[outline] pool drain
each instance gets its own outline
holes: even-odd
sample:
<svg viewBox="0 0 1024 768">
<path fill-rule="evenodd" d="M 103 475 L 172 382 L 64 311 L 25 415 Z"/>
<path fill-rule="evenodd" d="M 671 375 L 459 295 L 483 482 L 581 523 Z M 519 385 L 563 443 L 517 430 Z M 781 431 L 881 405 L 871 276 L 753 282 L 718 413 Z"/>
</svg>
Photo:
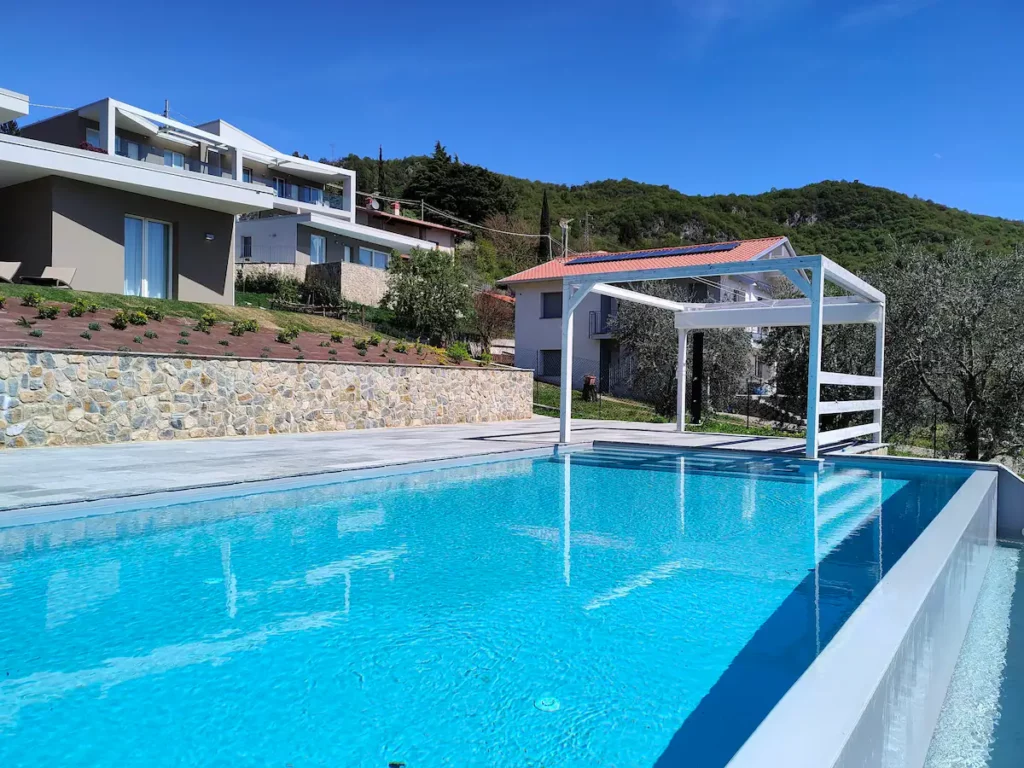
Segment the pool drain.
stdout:
<svg viewBox="0 0 1024 768">
<path fill-rule="evenodd" d="M 554 712 L 560 710 L 560 703 L 554 696 L 544 696 L 535 700 L 534 705 L 538 710 L 545 712 Z"/>
</svg>

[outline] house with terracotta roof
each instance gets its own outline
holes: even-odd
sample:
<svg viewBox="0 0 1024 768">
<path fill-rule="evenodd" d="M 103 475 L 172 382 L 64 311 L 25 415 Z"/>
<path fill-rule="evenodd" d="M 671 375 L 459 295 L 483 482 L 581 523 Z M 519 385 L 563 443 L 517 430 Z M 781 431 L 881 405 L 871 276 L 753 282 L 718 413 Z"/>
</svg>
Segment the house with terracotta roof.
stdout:
<svg viewBox="0 0 1024 768">
<path fill-rule="evenodd" d="M 795 251 L 786 236 L 761 239 L 612 253 L 604 252 L 583 253 L 548 261 L 499 281 L 515 293 L 515 366 L 534 370 L 538 379 L 557 381 L 561 373 L 561 339 L 564 280 L 576 276 L 621 272 L 628 282 L 630 273 L 729 262 L 795 257 Z M 582 388 L 584 375 L 595 375 L 601 392 L 624 391 L 628 362 L 624 360 L 611 328 L 618 306 L 617 298 L 594 293 L 587 296 L 576 310 L 573 337 L 573 388 Z M 696 301 L 753 301 L 771 297 L 767 275 L 753 273 L 681 280 Z"/>
</svg>

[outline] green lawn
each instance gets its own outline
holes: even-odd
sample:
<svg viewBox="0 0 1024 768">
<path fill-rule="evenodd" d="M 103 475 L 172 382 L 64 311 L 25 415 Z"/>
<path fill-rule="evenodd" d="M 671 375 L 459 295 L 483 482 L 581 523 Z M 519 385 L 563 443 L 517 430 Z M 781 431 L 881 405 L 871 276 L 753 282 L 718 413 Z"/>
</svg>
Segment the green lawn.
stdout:
<svg viewBox="0 0 1024 768">
<path fill-rule="evenodd" d="M 93 303 L 104 309 L 141 309 L 147 306 L 157 306 L 168 316 L 192 318 L 198 319 L 205 313 L 213 313 L 218 320 L 226 321 L 254 319 L 264 328 L 286 328 L 309 332 L 329 332 L 338 331 L 348 336 L 368 336 L 372 330 L 351 322 L 298 313 L 267 309 L 270 297 L 264 294 L 239 293 L 236 297 L 236 306 L 230 306 L 171 300 L 163 300 L 104 293 L 97 293 L 15 284 L 2 284 L 0 288 L 0 296 L 7 296 L 15 300 L 30 292 L 40 293 L 46 300 L 70 303 L 79 298 L 88 303 Z M 246 301 L 253 306 L 245 306 Z"/>
<path fill-rule="evenodd" d="M 653 408 L 644 403 L 628 399 L 603 397 L 601 402 L 584 402 L 579 391 L 572 391 L 572 417 L 579 419 L 598 419 L 628 421 L 646 423 L 667 423 L 673 421 L 655 413 Z M 688 425 L 688 431 L 699 432 L 771 436 L 802 437 L 803 432 L 787 432 L 768 427 L 755 426 L 747 427 L 744 418 L 718 415 L 698 425 Z M 534 414 L 558 417 L 559 409 L 559 387 L 541 382 L 534 382 Z"/>
</svg>

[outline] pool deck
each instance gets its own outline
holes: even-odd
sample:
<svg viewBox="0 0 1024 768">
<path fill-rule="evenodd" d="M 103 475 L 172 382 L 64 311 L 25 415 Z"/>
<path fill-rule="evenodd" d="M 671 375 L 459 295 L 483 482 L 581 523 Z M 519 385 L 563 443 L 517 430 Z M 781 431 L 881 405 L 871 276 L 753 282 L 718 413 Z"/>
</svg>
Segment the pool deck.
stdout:
<svg viewBox="0 0 1024 768">
<path fill-rule="evenodd" d="M 339 432 L 185 440 L 88 446 L 6 450 L 0 453 L 0 513 L 9 510 L 251 481 L 284 478 L 335 471 L 468 457 L 555 445 L 558 439 L 558 419 L 536 416 L 528 420 L 479 424 L 359 430 Z M 801 452 L 803 439 L 675 432 L 674 425 L 590 420 L 573 420 L 572 444 L 606 441 L 682 447 L 708 447 L 775 452 Z"/>
</svg>

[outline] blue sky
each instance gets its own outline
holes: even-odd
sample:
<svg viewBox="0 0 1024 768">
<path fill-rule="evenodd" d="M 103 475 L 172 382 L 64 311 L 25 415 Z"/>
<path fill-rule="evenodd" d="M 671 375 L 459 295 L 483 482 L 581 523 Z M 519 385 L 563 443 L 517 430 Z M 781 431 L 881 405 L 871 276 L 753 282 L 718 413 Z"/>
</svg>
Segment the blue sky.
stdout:
<svg viewBox="0 0 1024 768">
<path fill-rule="evenodd" d="M 3 23 L 18 30 L 3 55 L 0 86 L 29 94 L 36 103 L 73 107 L 108 95 L 159 112 L 166 97 L 177 115 L 198 122 L 220 116 L 284 151 L 300 150 L 314 157 L 375 153 L 381 143 L 387 157 L 429 152 L 438 138 L 463 159 L 508 174 L 565 183 L 624 177 L 673 187 L 689 194 L 752 193 L 830 179 L 860 180 L 980 213 L 1024 219 L 1024 67 L 1017 47 L 1024 31 L 1024 4 L 1014 0 L 722 0 L 444 2 L 204 2 L 180 0 L 169 13 L 117 0 L 85 12 L 81 3 L 7 4 Z M 53 114 L 33 107 L 33 118 Z"/>
</svg>

